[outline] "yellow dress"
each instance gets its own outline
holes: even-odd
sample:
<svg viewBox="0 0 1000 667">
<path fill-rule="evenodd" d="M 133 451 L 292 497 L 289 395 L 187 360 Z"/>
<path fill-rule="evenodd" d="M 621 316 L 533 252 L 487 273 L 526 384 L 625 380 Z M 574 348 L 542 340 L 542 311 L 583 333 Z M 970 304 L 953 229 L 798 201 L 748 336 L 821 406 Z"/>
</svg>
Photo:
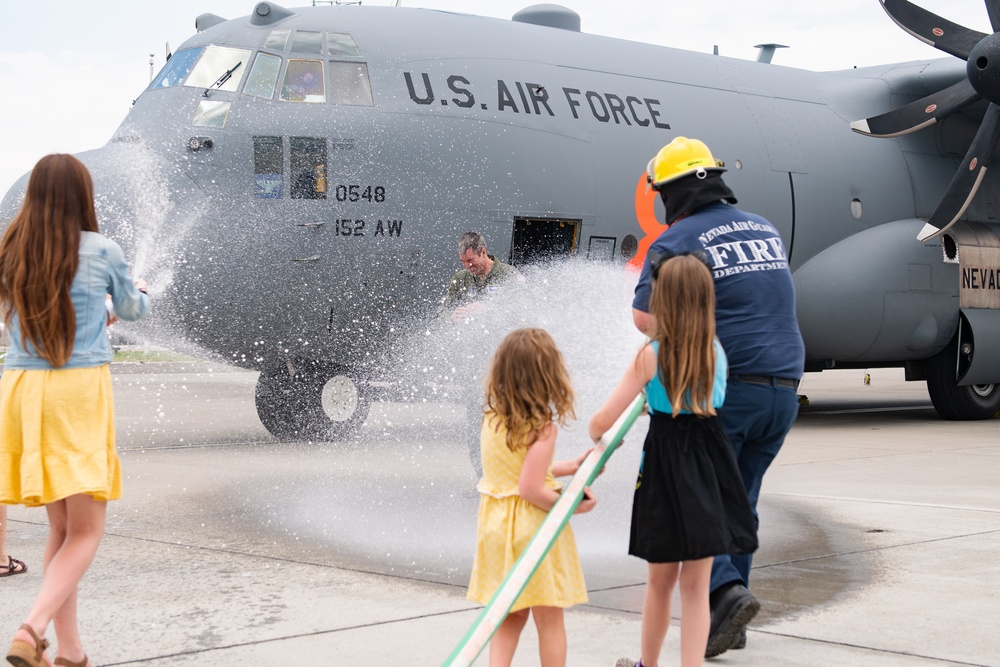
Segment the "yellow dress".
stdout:
<svg viewBox="0 0 1000 667">
<path fill-rule="evenodd" d="M 484 605 L 488 603 L 546 516 L 546 512 L 518 496 L 518 483 L 527 448 L 523 446 L 511 451 L 506 444 L 506 430 L 500 424 L 498 433 L 489 425 L 489 414 L 484 418 L 481 440 L 483 477 L 479 483 L 480 501 L 478 516 L 477 547 L 467 596 L 471 600 Z M 511 612 L 535 606 L 567 607 L 587 602 L 587 592 L 572 530 L 567 524 L 512 607 Z M 562 487 L 549 470 L 545 485 L 557 490 Z"/>
<path fill-rule="evenodd" d="M 96 367 L 48 370 L 5 370 L 0 381 L 0 471 L 0 503 L 33 506 L 48 504 L 76 494 L 87 494 L 101 501 L 121 498 L 121 472 L 115 445 L 114 417 L 110 365 Z"/>
</svg>

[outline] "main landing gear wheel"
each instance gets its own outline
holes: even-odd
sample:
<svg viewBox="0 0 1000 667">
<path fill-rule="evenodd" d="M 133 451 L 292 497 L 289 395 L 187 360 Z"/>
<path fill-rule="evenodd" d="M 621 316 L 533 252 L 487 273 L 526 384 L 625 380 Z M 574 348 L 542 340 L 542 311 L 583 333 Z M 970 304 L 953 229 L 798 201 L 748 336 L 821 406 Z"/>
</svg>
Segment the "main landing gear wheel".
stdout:
<svg viewBox="0 0 1000 667">
<path fill-rule="evenodd" d="M 926 380 L 929 395 L 936 410 L 944 419 L 961 420 L 974 420 L 991 418 L 1000 408 L 1000 384 L 993 384 L 962 386 L 957 386 L 958 366 L 963 361 L 958 352 L 958 336 L 956 336 L 947 347 L 928 361 L 926 369 Z"/>
<path fill-rule="evenodd" d="M 370 408 L 370 397 L 366 383 L 343 367 L 309 361 L 268 368 L 261 372 L 255 391 L 256 409 L 262 423 L 274 436 L 285 439 L 302 439 L 335 440 L 350 436 L 364 423 Z"/>
</svg>

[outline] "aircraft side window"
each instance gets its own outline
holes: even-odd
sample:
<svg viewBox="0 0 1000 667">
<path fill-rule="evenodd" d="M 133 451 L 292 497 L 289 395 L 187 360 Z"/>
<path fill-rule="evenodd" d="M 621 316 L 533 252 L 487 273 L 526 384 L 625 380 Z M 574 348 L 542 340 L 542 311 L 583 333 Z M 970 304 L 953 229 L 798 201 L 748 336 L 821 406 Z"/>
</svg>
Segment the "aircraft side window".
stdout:
<svg viewBox="0 0 1000 667">
<path fill-rule="evenodd" d="M 351 35 L 345 33 L 327 32 L 327 54 L 331 56 L 350 57 L 360 57 L 361 53 L 356 43 Z"/>
<path fill-rule="evenodd" d="M 258 53 L 248 76 L 244 89 L 244 93 L 250 95 L 267 99 L 271 99 L 274 93 L 281 64 L 281 58 L 270 54 Z"/>
<path fill-rule="evenodd" d="M 264 48 L 277 51 L 284 51 L 291 31 L 287 29 L 277 29 L 271 31 L 265 41 L 263 47 Z"/>
<path fill-rule="evenodd" d="M 284 101 L 316 103 L 326 102 L 325 87 L 322 61 L 312 60 L 290 59 L 287 64 L 285 75 L 281 90 L 280 99 Z"/>
<path fill-rule="evenodd" d="M 322 33 L 318 31 L 309 31 L 297 30 L 292 40 L 291 53 L 312 54 L 318 55 L 322 54 Z"/>
<path fill-rule="evenodd" d="M 327 147 L 325 138 L 303 137 L 296 137 L 292 136 L 290 142 L 291 198 L 296 199 L 326 199 L 327 191 L 327 181 L 326 177 L 327 163 Z"/>
<path fill-rule="evenodd" d="M 214 87 L 220 90 L 235 91 L 249 62 L 251 51 L 246 49 L 239 49 L 214 45 L 209 45 L 185 82 L 184 86 L 204 88 L 208 89 Z"/>
<path fill-rule="evenodd" d="M 336 104 L 368 106 L 373 106 L 372 92 L 366 63 L 346 62 L 335 62 L 329 62 L 330 76 L 330 101 Z"/>
<path fill-rule="evenodd" d="M 280 199 L 283 194 L 282 188 L 283 182 L 283 141 L 281 137 L 267 136 L 253 137 L 254 147 L 254 198 L 269 198 Z"/>
<path fill-rule="evenodd" d="M 203 47 L 183 50 L 173 55 L 166 63 L 161 71 L 150 84 L 148 89 L 166 88 L 180 85 L 191 71 L 195 62 L 203 51 Z"/>
</svg>

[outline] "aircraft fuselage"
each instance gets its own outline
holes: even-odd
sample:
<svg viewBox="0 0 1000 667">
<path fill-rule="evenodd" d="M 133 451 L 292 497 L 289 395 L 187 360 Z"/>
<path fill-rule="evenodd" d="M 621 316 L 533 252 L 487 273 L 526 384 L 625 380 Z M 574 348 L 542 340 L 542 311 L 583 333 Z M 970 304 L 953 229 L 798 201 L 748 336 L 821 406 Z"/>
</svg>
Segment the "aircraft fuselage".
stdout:
<svg viewBox="0 0 1000 667">
<path fill-rule="evenodd" d="M 941 241 L 921 243 L 913 237 L 955 169 L 956 159 L 925 135 L 876 142 L 852 132 L 848 121 L 888 108 L 892 95 L 908 94 L 905 81 L 894 89 L 895 67 L 819 73 L 623 41 L 536 25 L 426 10 L 354 6 L 300 8 L 275 21 L 256 15 L 212 25 L 184 43 L 132 110 L 107 146 L 81 155 L 94 173 L 103 228 L 134 252 L 150 253 L 149 268 L 171 278 L 163 295 L 174 330 L 232 363 L 259 369 L 293 359 L 324 359 L 355 368 L 377 363 L 380 349 L 408 320 L 432 315 L 456 266 L 455 240 L 464 230 L 481 230 L 502 259 L 519 258 L 518 220 L 562 221 L 573 228 L 568 255 L 638 268 L 649 244 L 663 229 L 661 204 L 643 187 L 646 162 L 659 148 L 678 135 L 702 138 L 727 165 L 726 180 L 744 208 L 767 217 L 779 229 L 787 250 L 713 247 L 714 251 L 788 262 L 795 275 L 799 316 L 811 369 L 845 365 L 894 366 L 936 355 L 952 338 L 959 323 L 960 265 L 942 261 Z M 956 81 L 965 69 L 947 60 L 918 64 L 924 80 Z M 997 290 L 991 267 L 963 267 L 967 282 Z M 136 192 L 161 193 L 149 206 L 120 204 Z M 984 207 L 972 207 L 966 217 L 989 224 Z"/>
</svg>

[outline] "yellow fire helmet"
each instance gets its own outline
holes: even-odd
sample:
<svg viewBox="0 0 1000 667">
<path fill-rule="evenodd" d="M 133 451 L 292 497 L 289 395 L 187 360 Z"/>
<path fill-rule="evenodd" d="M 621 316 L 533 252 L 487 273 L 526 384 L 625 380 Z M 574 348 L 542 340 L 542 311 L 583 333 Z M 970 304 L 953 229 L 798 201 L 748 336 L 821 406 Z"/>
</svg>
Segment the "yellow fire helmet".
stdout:
<svg viewBox="0 0 1000 667">
<path fill-rule="evenodd" d="M 669 182 L 693 173 L 700 179 L 704 179 L 709 171 L 725 171 L 724 162 L 715 159 L 706 145 L 700 140 L 683 137 L 677 137 L 659 151 L 647 165 L 647 184 L 657 190 L 665 184 Z"/>
</svg>

